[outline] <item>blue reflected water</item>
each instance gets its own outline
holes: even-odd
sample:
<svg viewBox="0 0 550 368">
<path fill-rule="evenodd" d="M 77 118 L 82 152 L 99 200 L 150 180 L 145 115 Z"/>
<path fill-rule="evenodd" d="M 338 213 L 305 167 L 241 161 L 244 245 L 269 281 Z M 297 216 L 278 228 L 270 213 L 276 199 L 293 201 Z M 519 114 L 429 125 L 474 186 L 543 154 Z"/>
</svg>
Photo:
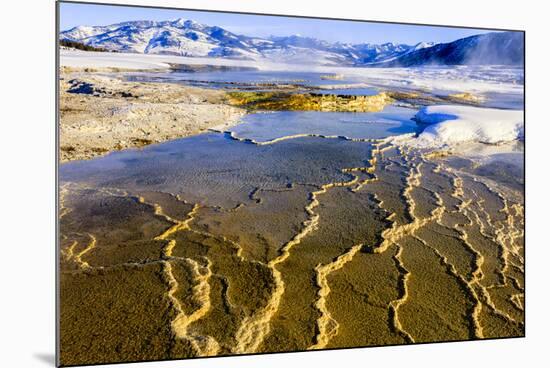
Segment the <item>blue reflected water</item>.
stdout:
<svg viewBox="0 0 550 368">
<path fill-rule="evenodd" d="M 388 105 L 382 112 L 366 113 L 334 112 L 300 111 L 285 111 L 249 114 L 242 119 L 243 123 L 230 129 L 236 137 L 250 139 L 259 142 L 264 142 L 287 136 L 303 135 L 307 134 L 325 136 L 342 136 L 357 139 L 379 139 L 397 135 L 416 132 L 418 128 L 415 122 L 410 119 L 415 115 L 416 110 Z"/>
<path fill-rule="evenodd" d="M 221 71 L 199 72 L 181 72 L 159 73 L 132 73 L 127 75 L 127 79 L 131 81 L 159 81 L 163 80 L 173 82 L 196 82 L 195 84 L 207 83 L 211 84 L 228 85 L 236 83 L 243 84 L 296 84 L 308 86 L 333 85 L 356 83 L 360 81 L 351 77 L 340 79 L 324 79 L 325 73 L 311 72 L 277 71 L 267 71 L 253 70 L 251 71 Z"/>
</svg>

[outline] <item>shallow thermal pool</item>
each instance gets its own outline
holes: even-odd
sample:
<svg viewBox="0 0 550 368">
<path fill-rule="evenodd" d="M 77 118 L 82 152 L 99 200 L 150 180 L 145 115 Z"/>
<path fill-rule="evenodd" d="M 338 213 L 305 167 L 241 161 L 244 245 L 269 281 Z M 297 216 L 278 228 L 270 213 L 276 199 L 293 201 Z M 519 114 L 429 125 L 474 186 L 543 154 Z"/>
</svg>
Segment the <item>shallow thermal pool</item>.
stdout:
<svg viewBox="0 0 550 368">
<path fill-rule="evenodd" d="M 159 81 L 182 82 L 190 84 L 201 84 L 206 82 L 221 86 L 228 84 L 296 84 L 310 86 L 335 85 L 354 83 L 358 82 L 357 77 L 353 77 L 338 79 L 329 79 L 323 78 L 327 73 L 311 72 L 287 71 L 263 71 L 259 70 L 247 71 L 230 71 L 187 72 L 151 73 L 136 72 L 127 74 L 127 79 L 131 81 Z"/>
<path fill-rule="evenodd" d="M 315 135 L 331 137 L 338 136 L 354 139 L 380 139 L 392 136 L 417 132 L 418 128 L 416 123 L 412 119 L 417 110 L 389 105 L 382 112 L 366 113 L 299 111 L 286 111 L 249 114 L 243 118 L 243 123 L 230 129 L 234 137 L 261 142 L 271 141 L 275 139 L 300 135 Z"/>
</svg>

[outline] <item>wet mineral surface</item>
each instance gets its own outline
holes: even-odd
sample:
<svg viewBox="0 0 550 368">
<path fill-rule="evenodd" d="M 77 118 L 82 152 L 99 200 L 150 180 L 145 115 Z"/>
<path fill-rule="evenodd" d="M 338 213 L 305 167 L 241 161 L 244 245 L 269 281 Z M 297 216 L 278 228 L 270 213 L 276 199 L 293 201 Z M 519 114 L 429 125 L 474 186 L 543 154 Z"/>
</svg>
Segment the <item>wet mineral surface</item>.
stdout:
<svg viewBox="0 0 550 368">
<path fill-rule="evenodd" d="M 208 133 L 151 146 L 117 152 L 93 160 L 71 162 L 60 166 L 61 286 L 61 364 L 68 365 L 181 358 L 203 356 L 507 337 L 524 336 L 524 220 L 523 169 L 510 170 L 505 161 L 492 161 L 482 165 L 467 157 L 446 155 L 395 145 L 380 134 L 375 136 L 346 134 L 345 126 L 357 129 L 358 117 L 350 124 L 340 120 L 342 134 L 333 136 L 330 127 L 318 127 L 318 134 L 306 135 L 292 130 L 292 136 L 274 136 L 260 130 L 262 126 L 236 127 L 234 133 Z M 396 127 L 403 129 L 403 122 L 395 121 Z"/>
</svg>

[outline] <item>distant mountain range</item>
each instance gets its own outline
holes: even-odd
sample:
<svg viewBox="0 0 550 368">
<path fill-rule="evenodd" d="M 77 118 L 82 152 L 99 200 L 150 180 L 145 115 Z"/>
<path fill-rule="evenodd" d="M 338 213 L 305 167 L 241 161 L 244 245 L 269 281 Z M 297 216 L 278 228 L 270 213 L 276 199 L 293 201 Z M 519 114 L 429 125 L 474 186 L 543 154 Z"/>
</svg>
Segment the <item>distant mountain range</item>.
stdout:
<svg viewBox="0 0 550 368">
<path fill-rule="evenodd" d="M 391 43 L 377 44 L 355 44 L 325 41 L 297 35 L 292 36 L 260 38 L 234 34 L 220 27 L 201 24 L 192 20 L 178 19 L 171 21 L 131 21 L 105 26 L 78 26 L 60 33 L 60 39 L 81 43 L 85 45 L 112 51 L 135 53 L 179 55 L 194 57 L 222 57 L 238 59 L 261 60 L 292 63 L 304 63 L 328 65 L 367 66 L 414 66 L 428 64 L 523 64 L 523 34 L 515 32 L 491 33 L 466 38 L 445 44 L 438 44 L 423 42 L 413 45 Z"/>
<path fill-rule="evenodd" d="M 500 32 L 498 33 L 490 33 L 473 36 L 419 50 L 402 55 L 390 61 L 386 60 L 376 65 L 388 67 L 396 66 L 407 67 L 425 65 L 485 65 L 489 64 L 508 65 L 524 65 L 524 41 L 523 34 L 519 32 Z"/>
</svg>

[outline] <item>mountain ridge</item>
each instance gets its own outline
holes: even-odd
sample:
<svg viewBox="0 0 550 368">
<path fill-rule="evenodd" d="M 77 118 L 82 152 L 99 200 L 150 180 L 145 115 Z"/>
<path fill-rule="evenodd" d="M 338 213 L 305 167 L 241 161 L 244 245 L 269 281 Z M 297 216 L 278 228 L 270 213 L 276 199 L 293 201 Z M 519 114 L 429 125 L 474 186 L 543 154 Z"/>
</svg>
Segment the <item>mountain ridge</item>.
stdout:
<svg viewBox="0 0 550 368">
<path fill-rule="evenodd" d="M 298 35 L 286 36 L 255 37 L 235 34 L 221 27 L 202 24 L 193 20 L 180 18 L 180 19 L 161 21 L 127 21 L 105 26 L 77 26 L 60 33 L 60 40 L 78 42 L 91 47 L 120 52 L 174 55 L 196 57 L 220 57 L 249 60 L 263 60 L 293 63 L 352 66 L 416 66 L 428 64 L 454 65 L 474 61 L 481 63 L 494 63 L 504 60 L 507 64 L 522 63 L 523 45 L 518 46 L 517 36 L 512 37 L 511 48 L 520 48 L 519 52 L 503 50 L 498 44 L 506 45 L 506 36 L 486 36 L 507 34 L 511 32 L 481 34 L 443 44 L 435 44 L 431 42 L 422 42 L 412 45 L 387 42 L 382 44 L 331 42 Z M 471 50 L 480 49 L 477 56 Z M 497 50 L 491 55 L 491 50 Z"/>
<path fill-rule="evenodd" d="M 519 32 L 492 32 L 463 38 L 447 43 L 438 44 L 426 49 L 417 50 L 400 56 L 392 60 L 387 60 L 376 65 L 384 67 L 409 67 L 425 65 L 498 65 L 524 65 L 524 43 L 523 34 Z"/>
<path fill-rule="evenodd" d="M 187 19 L 177 19 L 164 21 L 135 21 L 121 22 L 106 26 L 77 26 L 60 33 L 60 39 L 81 43 L 85 45 L 108 50 L 123 52 L 205 57 L 224 57 L 242 59 L 260 59 L 264 58 L 289 62 L 317 62 L 323 64 L 360 65 L 384 60 L 404 54 L 418 46 L 393 43 L 385 43 L 380 45 L 364 43 L 358 44 L 325 41 L 297 35 L 289 36 L 272 36 L 267 38 L 238 35 L 217 26 L 210 26 Z"/>
</svg>

